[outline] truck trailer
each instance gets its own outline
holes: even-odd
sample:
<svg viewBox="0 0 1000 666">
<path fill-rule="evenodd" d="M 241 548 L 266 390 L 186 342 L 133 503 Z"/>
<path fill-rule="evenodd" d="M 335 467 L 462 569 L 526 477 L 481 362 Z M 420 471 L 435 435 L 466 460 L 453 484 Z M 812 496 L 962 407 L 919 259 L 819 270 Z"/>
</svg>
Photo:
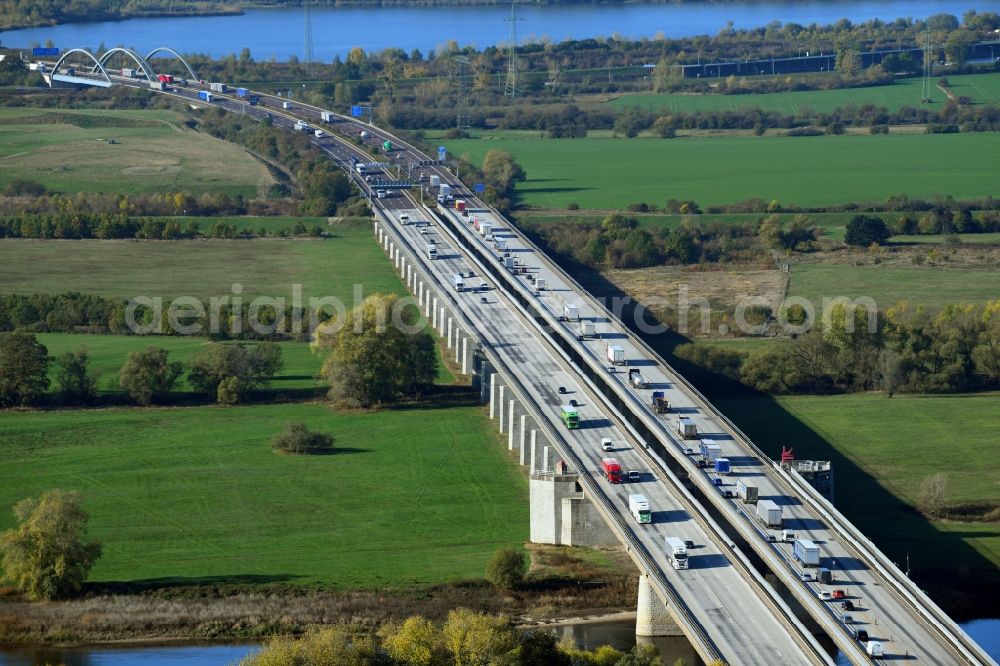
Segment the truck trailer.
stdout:
<svg viewBox="0 0 1000 666">
<path fill-rule="evenodd" d="M 329 111 L 321 111 L 320 116 L 322 122 L 327 123 L 333 123 L 335 118 L 334 114 Z"/>
<path fill-rule="evenodd" d="M 596 336 L 596 326 L 594 322 L 590 321 L 581 321 L 580 326 L 581 331 L 581 335 L 587 338 L 592 338 Z"/>
<path fill-rule="evenodd" d="M 721 447 L 715 443 L 715 441 L 711 439 L 704 439 L 700 441 L 699 450 L 702 458 L 708 463 L 713 464 L 717 459 L 721 457 Z"/>
<path fill-rule="evenodd" d="M 806 567 L 818 567 L 820 562 L 820 554 L 819 547 L 813 541 L 804 539 L 797 539 L 793 545 L 793 557 Z"/>
<path fill-rule="evenodd" d="M 437 257 L 437 248 L 435 244 L 426 244 L 426 250 L 427 256 L 429 260 L 435 260 Z"/>
<path fill-rule="evenodd" d="M 198 99 L 208 102 L 213 102 L 213 96 L 211 92 L 202 90 L 203 91 L 198 91 Z"/>
<path fill-rule="evenodd" d="M 465 287 L 464 284 L 464 277 L 460 274 L 454 274 L 453 277 L 453 285 L 456 292 L 463 292 Z"/>
<path fill-rule="evenodd" d="M 648 524 L 652 522 L 650 506 L 648 501 L 643 494 L 630 494 L 628 497 L 629 505 L 629 509 L 638 524 Z"/>
<path fill-rule="evenodd" d="M 725 458 L 716 458 L 714 465 L 714 469 L 717 474 L 722 475 L 726 475 L 730 474 L 731 469 L 731 465 L 729 459 Z"/>
<path fill-rule="evenodd" d="M 614 484 L 618 484 L 622 482 L 622 470 L 620 465 L 615 458 L 602 458 L 602 472 L 610 483 Z"/>
<path fill-rule="evenodd" d="M 564 318 L 568 321 L 579 321 L 579 306 L 572 304 L 564 304 L 563 309 L 563 314 Z"/>
<path fill-rule="evenodd" d="M 609 344 L 606 349 L 606 357 L 608 362 L 617 365 L 623 365 L 625 362 L 625 356 L 624 349 L 617 345 L 611 345 Z"/>
<path fill-rule="evenodd" d="M 698 439 L 697 426 L 695 422 L 691 419 L 686 417 L 679 417 L 677 425 L 677 432 L 684 440 Z"/>
<path fill-rule="evenodd" d="M 782 511 L 782 507 L 770 500 L 759 500 L 756 507 L 756 517 L 766 526 L 772 528 L 781 528 L 783 524 Z"/>
<path fill-rule="evenodd" d="M 740 480 L 736 483 L 737 489 L 737 495 L 745 504 L 756 503 L 760 492 L 756 486 L 751 486 Z"/>
<path fill-rule="evenodd" d="M 688 558 L 687 549 L 684 540 L 674 537 L 665 537 L 666 552 L 671 558 L 671 562 L 674 569 L 688 569 Z"/>
</svg>

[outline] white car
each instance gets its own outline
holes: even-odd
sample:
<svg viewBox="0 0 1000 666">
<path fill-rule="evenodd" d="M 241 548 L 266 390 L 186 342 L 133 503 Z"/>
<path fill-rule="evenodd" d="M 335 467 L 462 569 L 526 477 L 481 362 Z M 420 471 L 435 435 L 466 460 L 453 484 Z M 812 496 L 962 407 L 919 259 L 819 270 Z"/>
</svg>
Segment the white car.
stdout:
<svg viewBox="0 0 1000 666">
<path fill-rule="evenodd" d="M 826 590 L 819 592 L 819 599 L 823 601 L 833 601 L 833 596 L 831 592 Z"/>
<path fill-rule="evenodd" d="M 814 577 L 811 573 L 805 572 L 800 574 L 800 580 L 803 582 L 814 582 Z"/>
<path fill-rule="evenodd" d="M 613 441 L 609 438 L 602 438 L 601 443 L 602 450 L 606 452 L 612 452 L 614 449 Z"/>
</svg>

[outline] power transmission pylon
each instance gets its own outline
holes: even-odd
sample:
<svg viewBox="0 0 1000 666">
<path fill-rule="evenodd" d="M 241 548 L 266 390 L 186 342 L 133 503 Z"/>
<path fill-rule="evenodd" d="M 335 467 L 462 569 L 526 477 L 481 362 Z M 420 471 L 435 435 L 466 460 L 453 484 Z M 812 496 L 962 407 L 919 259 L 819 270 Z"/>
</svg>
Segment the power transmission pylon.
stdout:
<svg viewBox="0 0 1000 666">
<path fill-rule="evenodd" d="M 504 96 L 516 97 L 517 91 L 518 68 L 516 55 L 517 37 L 517 33 L 516 26 L 517 22 L 523 20 L 516 16 L 516 7 L 515 2 L 511 2 L 511 15 L 504 21 L 510 23 L 508 58 L 507 74 L 504 91 Z"/>
<path fill-rule="evenodd" d="M 456 128 L 461 129 L 466 129 L 471 126 L 468 94 L 466 90 L 464 78 L 467 66 L 471 65 L 469 58 L 461 55 L 456 55 L 453 60 L 457 63 L 456 74 L 456 90 L 457 94 L 456 107 Z"/>
<path fill-rule="evenodd" d="M 304 50 L 305 70 L 308 77 L 310 64 L 314 59 L 313 42 L 313 38 L 310 9 L 308 4 L 303 4 L 304 14 Z"/>
<path fill-rule="evenodd" d="M 921 103 L 932 103 L 931 92 L 931 85 L 930 81 L 931 75 L 933 55 L 932 56 L 931 34 L 929 28 L 925 33 L 923 56 L 924 63 L 923 72 L 922 97 Z"/>
</svg>

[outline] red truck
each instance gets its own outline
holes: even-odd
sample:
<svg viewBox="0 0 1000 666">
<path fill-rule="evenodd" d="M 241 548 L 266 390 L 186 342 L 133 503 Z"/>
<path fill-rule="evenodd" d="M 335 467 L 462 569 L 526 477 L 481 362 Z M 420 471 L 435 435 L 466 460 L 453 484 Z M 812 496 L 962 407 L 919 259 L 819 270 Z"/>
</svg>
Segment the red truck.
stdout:
<svg viewBox="0 0 1000 666">
<path fill-rule="evenodd" d="M 602 469 L 604 474 L 609 482 L 614 484 L 618 484 L 622 482 L 622 468 L 616 459 L 612 458 L 602 458 Z"/>
<path fill-rule="evenodd" d="M 174 80 L 172 75 L 163 74 L 158 75 L 158 80 L 162 83 L 173 83 Z"/>
</svg>

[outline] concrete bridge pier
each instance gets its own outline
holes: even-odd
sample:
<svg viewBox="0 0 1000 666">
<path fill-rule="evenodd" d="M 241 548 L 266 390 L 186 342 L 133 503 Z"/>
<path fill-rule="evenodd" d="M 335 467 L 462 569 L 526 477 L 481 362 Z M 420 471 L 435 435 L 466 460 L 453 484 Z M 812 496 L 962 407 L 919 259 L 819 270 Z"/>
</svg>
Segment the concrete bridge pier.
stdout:
<svg viewBox="0 0 1000 666">
<path fill-rule="evenodd" d="M 670 615 L 667 607 L 654 590 L 646 574 L 641 574 L 639 580 L 636 625 L 636 635 L 642 637 L 678 636 L 683 634 L 680 628 Z"/>
<path fill-rule="evenodd" d="M 618 542 L 593 504 L 586 498 L 578 481 L 580 475 L 570 471 L 562 460 L 555 461 L 552 471 L 548 470 L 545 458 L 548 454 L 548 445 L 542 445 L 542 467 L 531 474 L 529 483 L 530 513 L 530 538 L 532 542 L 560 545 L 596 547 L 612 546 Z"/>
</svg>

